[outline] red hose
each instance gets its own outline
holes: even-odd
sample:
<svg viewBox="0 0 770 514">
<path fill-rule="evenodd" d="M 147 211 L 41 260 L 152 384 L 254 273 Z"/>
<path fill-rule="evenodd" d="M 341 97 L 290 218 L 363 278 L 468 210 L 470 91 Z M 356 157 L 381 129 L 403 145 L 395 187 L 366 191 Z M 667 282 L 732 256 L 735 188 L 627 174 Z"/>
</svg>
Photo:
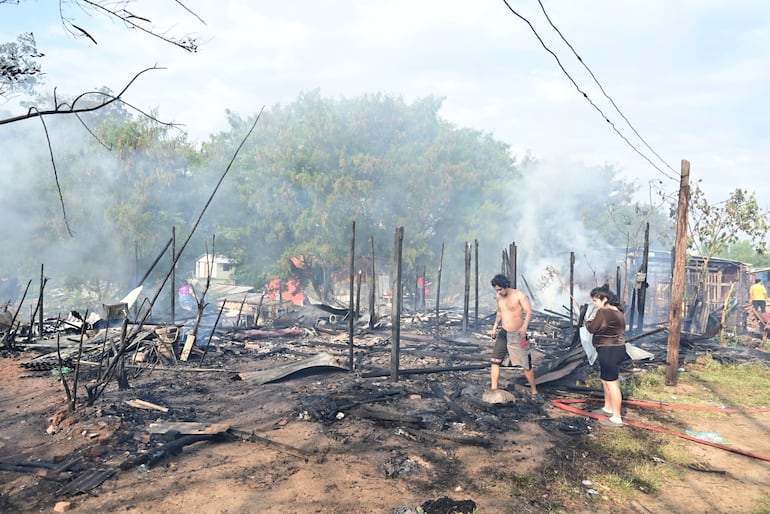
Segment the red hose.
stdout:
<svg viewBox="0 0 770 514">
<path fill-rule="evenodd" d="M 689 435 L 685 433 L 635 422 L 631 422 L 624 419 L 622 424 L 641 429 L 664 433 L 730 452 L 769 462 L 770 456 L 761 455 L 718 443 L 709 442 Z M 652 408 L 720 412 L 727 413 L 750 412 L 769 412 L 770 408 L 757 408 L 740 410 L 724 408 L 668 404 L 660 402 L 637 400 L 623 400 L 622 404 L 646 408 Z M 605 417 L 569 405 L 578 403 L 583 404 L 591 400 L 581 399 L 560 399 L 551 401 L 553 406 L 566 411 L 582 416 L 598 419 Z"/>
</svg>

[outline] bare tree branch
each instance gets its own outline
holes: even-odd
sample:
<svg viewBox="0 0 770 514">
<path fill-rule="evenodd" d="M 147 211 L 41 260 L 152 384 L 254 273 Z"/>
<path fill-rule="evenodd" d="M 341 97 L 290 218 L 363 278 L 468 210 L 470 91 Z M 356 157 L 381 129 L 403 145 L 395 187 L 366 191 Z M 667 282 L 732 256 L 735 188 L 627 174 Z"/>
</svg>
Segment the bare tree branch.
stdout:
<svg viewBox="0 0 770 514">
<path fill-rule="evenodd" d="M 73 114 L 85 129 L 100 145 L 109 151 L 112 151 L 112 145 L 107 144 L 99 138 L 97 134 L 95 134 L 85 122 L 79 114 Z"/>
<path fill-rule="evenodd" d="M 198 46 L 197 39 L 189 35 L 179 39 L 167 36 L 155 30 L 154 28 L 142 25 L 151 23 L 149 19 L 136 15 L 124 8 L 114 8 L 105 6 L 102 2 L 87 0 L 78 0 L 95 10 L 104 14 L 111 18 L 115 18 L 126 24 L 130 28 L 134 28 L 191 53 L 197 52 Z M 81 29 L 65 18 L 62 18 L 62 21 L 81 31 Z M 186 11 L 191 13 L 200 20 L 201 19 L 182 3 L 177 1 Z M 88 38 L 95 42 L 87 33 Z"/>
<path fill-rule="evenodd" d="M 68 234 L 72 237 L 74 235 L 71 229 L 67 215 L 62 192 L 59 180 L 58 173 L 48 130 L 44 119 L 41 115 L 40 120 L 43 127 L 51 160 L 57 189 L 59 196 L 62 211 L 65 224 Z"/>
<path fill-rule="evenodd" d="M 54 105 L 52 110 L 41 110 L 33 106 L 25 114 L 4 119 L 0 119 L 0 125 L 7 124 L 33 118 L 39 118 L 44 130 L 51 162 L 64 220 L 67 231 L 70 236 L 74 236 L 67 216 L 65 204 L 59 180 L 57 167 L 47 126 L 44 117 L 52 115 L 75 115 L 88 132 L 101 144 L 109 149 L 88 127 L 83 121 L 80 114 L 99 110 L 115 102 L 119 102 L 140 113 L 144 116 L 161 125 L 179 128 L 176 124 L 161 121 L 154 116 L 137 108 L 125 101 L 122 97 L 135 81 L 143 74 L 151 70 L 164 69 L 154 66 L 138 72 L 118 94 L 114 95 L 99 91 L 93 91 L 82 93 L 75 98 L 72 103 L 64 102 L 59 103 L 56 96 L 56 92 L 54 88 Z M 77 107 L 78 102 L 90 95 L 99 95 L 104 97 L 102 101 L 94 105 L 81 107 Z"/>
<path fill-rule="evenodd" d="M 202 23 L 202 24 L 207 25 L 205 21 L 201 18 L 194 12 L 190 9 L 182 2 L 178 0 L 175 0 L 177 4 L 190 14 L 192 15 Z"/>
<path fill-rule="evenodd" d="M 145 69 L 135 74 L 125 87 L 116 95 L 111 94 L 99 91 L 90 91 L 82 93 L 75 98 L 71 103 L 65 102 L 60 103 L 54 99 L 54 108 L 47 110 L 40 110 L 35 107 L 30 109 L 24 114 L 3 119 L 0 119 L 0 125 L 7 124 L 38 117 L 61 114 L 77 114 L 91 112 L 101 109 L 115 102 L 121 103 L 158 123 L 167 126 L 179 126 L 176 124 L 163 122 L 128 103 L 122 97 L 131 86 L 140 76 L 149 71 L 165 69 L 156 66 Z M 89 95 L 97 95 L 105 97 L 103 101 L 94 105 L 81 107 L 77 107 L 77 103 Z"/>
<path fill-rule="evenodd" d="M 95 44 L 98 44 L 96 40 L 84 29 L 74 24 L 70 23 L 70 25 L 76 29 L 83 35 L 89 39 Z"/>
</svg>

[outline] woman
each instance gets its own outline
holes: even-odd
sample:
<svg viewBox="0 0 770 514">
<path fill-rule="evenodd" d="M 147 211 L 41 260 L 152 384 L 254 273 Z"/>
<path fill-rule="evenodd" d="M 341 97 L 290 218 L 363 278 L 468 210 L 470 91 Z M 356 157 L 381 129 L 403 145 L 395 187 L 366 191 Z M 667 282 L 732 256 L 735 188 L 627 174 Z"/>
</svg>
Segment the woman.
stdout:
<svg viewBox="0 0 770 514">
<path fill-rule="evenodd" d="M 590 293 L 595 309 L 595 316 L 585 322 L 586 329 L 592 334 L 592 343 L 597 351 L 600 370 L 600 376 L 604 393 L 604 407 L 592 412 L 609 418 L 600 418 L 599 423 L 609 426 L 622 426 L 621 409 L 622 395 L 619 383 L 619 364 L 626 359 L 625 338 L 626 324 L 624 314 L 617 297 L 607 286 L 601 286 L 593 289 Z"/>
</svg>

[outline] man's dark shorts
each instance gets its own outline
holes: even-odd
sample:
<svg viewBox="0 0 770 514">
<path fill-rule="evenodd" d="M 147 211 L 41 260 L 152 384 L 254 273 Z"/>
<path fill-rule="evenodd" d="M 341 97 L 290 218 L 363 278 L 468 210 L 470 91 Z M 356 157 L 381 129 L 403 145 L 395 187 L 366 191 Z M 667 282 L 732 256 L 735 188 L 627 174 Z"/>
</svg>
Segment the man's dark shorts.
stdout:
<svg viewBox="0 0 770 514">
<path fill-rule="evenodd" d="M 492 364 L 500 365 L 504 361 L 506 356 L 509 357 L 513 365 L 520 365 L 524 370 L 528 370 L 532 369 L 532 362 L 529 343 L 527 338 L 522 339 L 519 331 L 508 332 L 501 328 L 497 334 L 491 360 Z"/>
<path fill-rule="evenodd" d="M 764 313 L 766 312 L 766 301 L 764 300 L 754 300 L 753 302 L 752 300 L 752 305 L 755 310 L 759 312 Z"/>
</svg>

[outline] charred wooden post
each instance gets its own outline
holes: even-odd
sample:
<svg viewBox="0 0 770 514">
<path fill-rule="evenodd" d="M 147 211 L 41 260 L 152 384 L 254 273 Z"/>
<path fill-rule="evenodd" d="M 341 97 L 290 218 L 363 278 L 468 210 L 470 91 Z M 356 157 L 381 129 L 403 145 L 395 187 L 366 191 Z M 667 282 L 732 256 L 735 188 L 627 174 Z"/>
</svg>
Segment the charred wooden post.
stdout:
<svg viewBox="0 0 770 514">
<path fill-rule="evenodd" d="M 171 256 L 172 261 L 171 270 L 171 278 L 170 276 L 171 284 L 170 288 L 171 306 L 171 323 L 175 324 L 175 313 L 177 289 L 176 286 L 176 261 L 177 263 L 176 254 L 176 227 L 172 225 L 172 236 L 171 241 L 172 245 Z"/>
<path fill-rule="evenodd" d="M 216 319 L 209 335 L 202 355 L 198 367 L 202 367 L 203 363 L 208 351 L 211 341 L 219 322 L 221 318 L 222 313 L 228 300 L 224 297 Z"/>
<path fill-rule="evenodd" d="M 576 325 L 575 325 L 569 349 L 574 349 L 581 345 L 579 329 L 583 326 L 588 307 L 588 304 L 582 304 L 579 308 L 579 317 Z"/>
<path fill-rule="evenodd" d="M 684 294 L 684 286 L 687 239 L 687 217 L 689 198 L 689 184 L 690 162 L 682 159 L 676 232 L 676 240 L 671 295 L 671 303 L 669 321 L 669 331 L 667 347 L 666 385 L 676 385 L 679 362 L 679 349 L 681 332 L 682 305 Z"/>
<path fill-rule="evenodd" d="M 463 308 L 462 331 L 467 333 L 469 324 L 468 320 L 469 314 L 470 288 L 471 253 L 471 249 L 470 245 L 467 241 L 465 244 L 465 271 L 464 294 Z"/>
<path fill-rule="evenodd" d="M 74 411 L 74 403 L 72 393 L 69 386 L 68 382 L 64 374 L 63 367 L 64 369 L 63 360 L 61 354 L 60 335 L 57 331 L 56 338 L 56 345 L 58 368 L 59 377 L 61 380 L 65 393 L 67 401 L 68 411 Z"/>
<path fill-rule="evenodd" d="M 139 241 L 135 239 L 134 248 L 134 279 L 133 283 L 136 284 L 138 283 L 139 274 Z"/>
<path fill-rule="evenodd" d="M 266 293 L 263 291 L 260 297 L 255 314 L 254 322 L 254 326 L 259 326 L 259 320 L 261 315 L 261 311 Z"/>
<path fill-rule="evenodd" d="M 517 287 L 517 248 L 515 242 L 511 242 L 509 249 L 510 269 L 510 273 L 509 278 L 511 282 L 513 288 L 516 289 Z"/>
<path fill-rule="evenodd" d="M 639 318 L 637 327 L 640 332 L 643 330 L 645 310 L 646 290 L 648 286 L 647 278 L 649 257 L 649 222 L 646 223 L 644 241 L 643 260 L 641 268 L 640 278 L 641 280 L 639 286 L 637 298 L 637 306 Z"/>
<path fill-rule="evenodd" d="M 239 306 L 238 314 L 237 314 L 235 326 L 238 327 L 240 326 L 240 321 L 245 303 L 248 296 L 248 294 L 245 294 Z"/>
<path fill-rule="evenodd" d="M 502 274 L 508 277 L 510 276 L 510 268 L 508 254 L 507 250 L 503 248 L 501 258 L 501 274 Z"/>
<path fill-rule="evenodd" d="M 166 244 L 147 270 L 141 279 L 139 279 L 136 283 L 137 286 L 142 285 L 156 266 L 171 245 L 172 245 L 173 239 L 172 237 Z M 174 268 L 172 268 L 172 276 L 174 276 Z M 172 293 L 173 291 L 173 282 L 172 284 Z"/>
<path fill-rule="evenodd" d="M 575 255 L 574 251 L 570 251 L 570 275 L 569 294 L 570 298 L 569 309 L 569 313 L 570 323 L 573 324 L 574 322 L 574 281 L 575 259 Z"/>
<path fill-rule="evenodd" d="M 354 291 L 355 269 L 355 251 L 356 229 L 356 222 L 353 220 L 351 230 L 350 264 L 349 275 L 349 280 L 350 284 L 349 289 L 349 305 L 348 314 L 349 318 L 348 337 L 348 346 L 349 350 L 348 355 L 348 369 L 353 372 L 354 360 L 354 340 L 353 336 L 354 328 Z"/>
<path fill-rule="evenodd" d="M 377 279 L 375 271 L 374 237 L 370 237 L 371 251 L 371 273 L 372 279 L 369 290 L 369 328 L 370 330 L 374 328 L 375 318 L 376 317 L 375 312 L 376 288 Z"/>
<path fill-rule="evenodd" d="M 31 285 L 31 280 L 29 280 L 16 310 L 13 314 L 8 330 L 4 337 L 4 348 L 9 351 L 15 349 L 15 338 L 19 327 L 16 327 L 16 321 L 27 294 Z"/>
<path fill-rule="evenodd" d="M 72 412 L 77 408 L 77 389 L 80 373 L 80 367 L 83 354 L 83 347 L 87 325 L 86 323 L 83 323 L 80 332 L 80 334 L 78 350 L 74 373 L 73 381 Z M 88 319 L 88 311 L 87 311 L 84 319 Z"/>
<path fill-rule="evenodd" d="M 440 321 L 439 317 L 440 299 L 440 292 L 442 269 L 443 264 L 444 248 L 444 243 L 442 242 L 441 252 L 439 265 L 437 275 L 436 299 L 435 308 L 435 321 L 436 323 L 435 338 L 439 340 L 440 334 Z"/>
<path fill-rule="evenodd" d="M 360 299 L 362 283 L 362 270 L 358 270 L 357 277 L 356 303 L 355 312 L 356 318 L 360 318 Z"/>
<path fill-rule="evenodd" d="M 399 366 L 400 338 L 400 323 L 402 299 L 402 254 L 404 231 L 404 227 L 398 227 L 395 232 L 394 243 L 394 263 L 395 275 L 392 284 L 392 330 L 391 337 L 392 341 L 391 362 L 391 380 L 398 381 Z"/>
<path fill-rule="evenodd" d="M 45 265 L 41 264 L 40 273 L 40 289 L 38 303 L 38 311 L 39 321 L 38 325 L 39 329 L 38 335 L 42 337 L 43 333 L 44 317 L 44 285 L 47 280 L 44 276 L 44 266 Z"/>
<path fill-rule="evenodd" d="M 475 321 L 475 329 L 479 327 L 479 265 L 478 266 L 479 258 L 479 244 L 478 239 L 474 239 L 475 257 L 475 307 L 474 311 Z"/>
<path fill-rule="evenodd" d="M 422 277 L 423 281 L 422 280 L 421 303 L 421 309 L 425 314 L 426 310 L 426 306 L 427 286 L 427 274 L 426 267 L 427 266 L 423 265 L 422 273 Z"/>
</svg>

